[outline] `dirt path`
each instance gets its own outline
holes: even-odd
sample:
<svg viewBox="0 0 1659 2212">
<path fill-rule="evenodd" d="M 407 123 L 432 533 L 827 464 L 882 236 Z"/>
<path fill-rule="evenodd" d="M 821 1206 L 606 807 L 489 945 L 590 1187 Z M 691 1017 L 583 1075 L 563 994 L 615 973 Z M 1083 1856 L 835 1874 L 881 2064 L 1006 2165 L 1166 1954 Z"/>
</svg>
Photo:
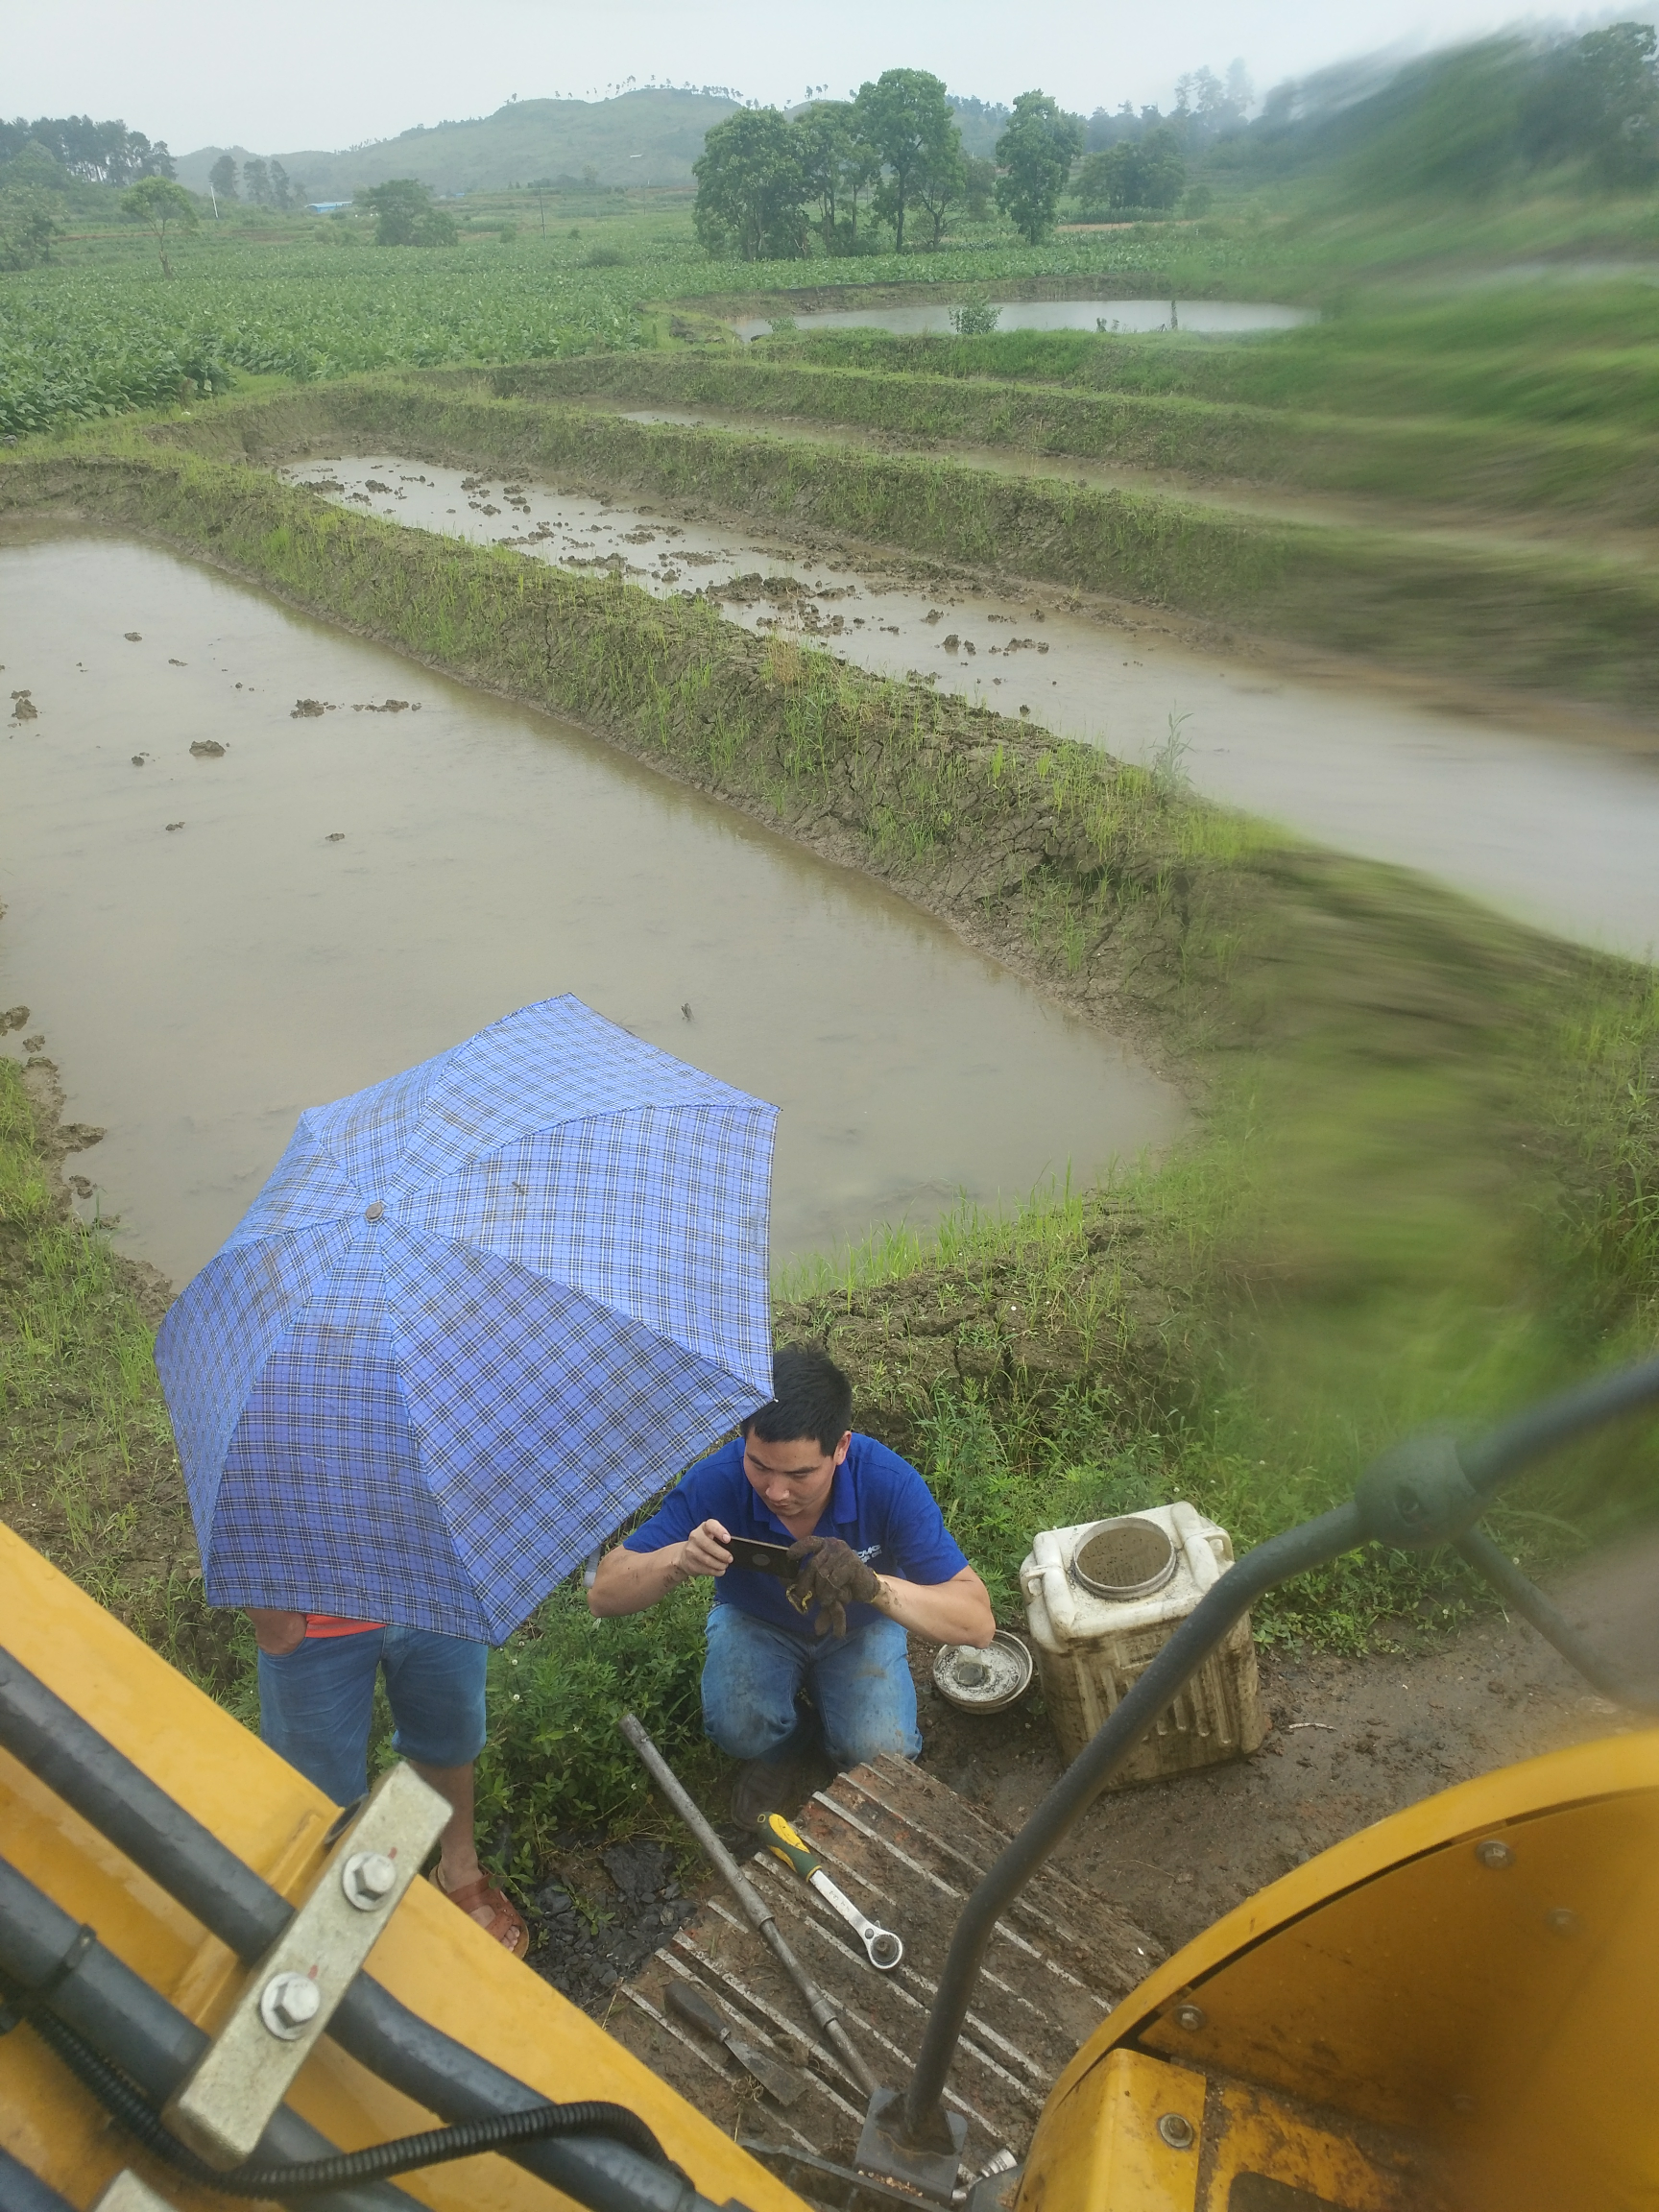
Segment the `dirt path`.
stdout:
<svg viewBox="0 0 1659 2212">
<path fill-rule="evenodd" d="M 1090 1812 L 1060 1854 L 1060 1863 L 1104 1892 L 1170 1949 L 1185 1943 L 1253 1891 L 1351 1834 L 1454 1784 L 1558 1747 L 1643 1725 L 1640 1717 L 1599 1696 L 1528 1627 L 1498 1618 L 1447 1640 L 1422 1638 L 1403 1623 L 1400 1655 L 1263 1654 L 1262 1681 L 1274 1728 L 1254 1759 L 1162 1784 L 1110 1793 Z M 945 1705 L 925 1682 L 926 1767 L 1006 1826 L 1015 1829 L 1063 1769 L 1041 1714 L 973 1719 Z M 1556 1597 L 1575 1623 L 1641 1679 L 1659 1682 L 1659 1538 L 1604 1558 L 1576 1574 Z"/>
</svg>

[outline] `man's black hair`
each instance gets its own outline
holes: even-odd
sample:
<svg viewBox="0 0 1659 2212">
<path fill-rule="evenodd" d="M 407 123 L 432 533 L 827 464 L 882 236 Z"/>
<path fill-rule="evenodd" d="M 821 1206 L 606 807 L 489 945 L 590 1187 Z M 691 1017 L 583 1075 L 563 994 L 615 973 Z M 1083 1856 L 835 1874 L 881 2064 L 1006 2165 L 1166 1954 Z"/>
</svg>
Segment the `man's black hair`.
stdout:
<svg viewBox="0 0 1659 2212">
<path fill-rule="evenodd" d="M 831 1454 L 851 1428 L 853 1400 L 850 1381 L 820 1347 L 795 1344 L 778 1351 L 774 1360 L 774 1396 L 742 1424 L 742 1432 L 768 1442 L 788 1442 L 810 1437 L 825 1455 Z"/>
</svg>

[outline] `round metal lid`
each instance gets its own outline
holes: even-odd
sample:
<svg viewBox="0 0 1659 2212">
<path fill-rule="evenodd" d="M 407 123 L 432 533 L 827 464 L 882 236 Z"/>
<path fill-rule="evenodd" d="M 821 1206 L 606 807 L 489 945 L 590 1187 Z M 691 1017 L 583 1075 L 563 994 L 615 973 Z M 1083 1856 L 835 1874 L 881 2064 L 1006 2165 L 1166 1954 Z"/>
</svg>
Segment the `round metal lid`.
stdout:
<svg viewBox="0 0 1659 2212">
<path fill-rule="evenodd" d="M 1160 1524 L 1141 1516 L 1128 1516 L 1100 1523 L 1076 1550 L 1071 1565 L 1072 1579 L 1096 1596 L 1119 1602 L 1137 1600 L 1157 1593 L 1173 1576 L 1178 1562 L 1173 1542 Z"/>
</svg>

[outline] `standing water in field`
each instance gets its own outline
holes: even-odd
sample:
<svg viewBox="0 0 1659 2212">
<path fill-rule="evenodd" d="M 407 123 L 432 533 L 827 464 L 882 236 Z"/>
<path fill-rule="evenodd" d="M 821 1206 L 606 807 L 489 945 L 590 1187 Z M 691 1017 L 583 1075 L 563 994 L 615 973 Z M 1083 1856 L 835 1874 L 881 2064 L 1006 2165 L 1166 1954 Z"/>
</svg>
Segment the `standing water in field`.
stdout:
<svg viewBox="0 0 1659 2212">
<path fill-rule="evenodd" d="M 1170 299 L 1104 300 L 1091 298 L 1069 301 L 992 301 L 999 330 L 1103 330 L 1125 333 L 1154 332 L 1175 328 L 1195 334 L 1229 335 L 1292 328 L 1317 319 L 1316 311 L 1278 303 Z M 798 331 L 869 326 L 897 334 L 950 334 L 953 301 L 950 287 L 938 286 L 936 299 L 926 303 L 798 312 L 792 319 Z M 763 315 L 735 320 L 732 326 L 745 341 L 771 333 L 773 322 Z"/>
<path fill-rule="evenodd" d="M 1239 654 L 1220 661 L 1180 643 L 1156 609 L 1138 621 L 1111 620 L 1061 588 L 915 584 L 908 570 L 881 569 L 879 554 L 779 542 L 773 526 L 676 517 L 659 508 L 385 456 L 305 463 L 283 473 L 334 498 L 405 524 L 500 544 L 572 569 L 617 570 L 658 595 L 709 589 L 731 618 L 754 629 L 788 629 L 881 676 L 917 675 L 1052 731 L 1189 778 L 1197 790 L 1353 854 L 1417 869 L 1538 926 L 1640 957 L 1659 944 L 1659 762 L 1597 745 L 1597 719 L 1584 713 L 1568 741 L 1363 690 L 1345 672 L 1320 681 L 1289 679 Z"/>
<path fill-rule="evenodd" d="M 557 721 L 478 693 L 301 617 L 177 558 L 97 534 L 42 534 L 0 544 L 0 613 L 9 688 L 27 693 L 34 714 L 6 721 L 0 746 L 0 1004 L 30 1009 L 9 1049 L 44 1049 L 58 1065 L 72 1118 L 108 1133 L 73 1165 L 90 1180 L 84 1207 L 120 1214 L 124 1245 L 180 1283 L 211 1255 L 265 1181 L 304 1105 L 343 1095 L 430 1055 L 519 1005 L 567 991 L 655 1045 L 781 1106 L 772 1245 L 780 1262 L 854 1240 L 886 1220 L 927 1224 L 964 1194 L 991 1205 L 1070 1168 L 1079 1179 L 1168 1139 L 1179 1116 L 1175 1094 L 1098 1030 L 1046 1007 L 1027 986 L 901 900 Z"/>
</svg>

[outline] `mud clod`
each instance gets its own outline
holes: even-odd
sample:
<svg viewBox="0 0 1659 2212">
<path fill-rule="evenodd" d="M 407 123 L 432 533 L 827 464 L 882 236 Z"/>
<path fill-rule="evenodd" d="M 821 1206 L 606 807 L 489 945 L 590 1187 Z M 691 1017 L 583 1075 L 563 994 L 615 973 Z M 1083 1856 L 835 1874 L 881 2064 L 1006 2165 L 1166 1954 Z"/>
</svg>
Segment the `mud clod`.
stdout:
<svg viewBox="0 0 1659 2212">
<path fill-rule="evenodd" d="M 171 822 L 164 826 L 168 832 L 181 830 L 185 824 L 183 820 Z"/>
<path fill-rule="evenodd" d="M 24 689 L 12 693 L 13 702 L 12 718 L 19 722 L 31 721 L 38 718 L 37 709 L 28 690 Z"/>
<path fill-rule="evenodd" d="M 220 741 L 209 739 L 194 740 L 189 747 L 191 757 L 199 758 L 214 758 L 224 757 L 228 748 Z"/>
<path fill-rule="evenodd" d="M 26 1005 L 17 1005 L 0 1014 L 0 1035 L 22 1028 L 27 1024 L 31 1009 Z"/>
<path fill-rule="evenodd" d="M 126 640 L 133 642 L 141 641 L 141 634 L 136 632 L 130 632 L 124 634 Z"/>
<path fill-rule="evenodd" d="M 325 711 L 325 704 L 316 698 L 301 698 L 297 700 L 289 718 L 320 718 Z"/>
<path fill-rule="evenodd" d="M 141 767 L 146 764 L 146 756 L 139 754 L 135 754 L 130 757 L 132 765 Z"/>
</svg>

